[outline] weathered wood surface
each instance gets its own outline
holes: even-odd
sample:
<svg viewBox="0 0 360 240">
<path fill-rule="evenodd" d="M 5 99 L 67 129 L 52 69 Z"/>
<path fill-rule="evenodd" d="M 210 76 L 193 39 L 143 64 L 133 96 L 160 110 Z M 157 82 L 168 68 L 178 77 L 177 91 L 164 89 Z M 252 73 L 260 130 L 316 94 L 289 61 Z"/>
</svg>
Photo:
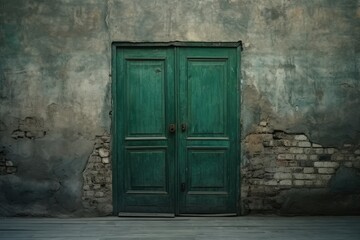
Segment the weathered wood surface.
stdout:
<svg viewBox="0 0 360 240">
<path fill-rule="evenodd" d="M 315 240 L 345 240 L 360 239 L 360 217 L 272 217 L 253 216 L 249 217 L 207 218 L 196 218 L 180 217 L 171 219 L 157 218 L 126 218 L 108 217 L 104 218 L 62 219 L 56 218 L 52 219 L 46 218 L 0 218 L 0 239 L 5 239 L 9 240 L 18 239 L 54 239 L 58 240 L 63 239 L 103 240 L 126 239 L 187 239 L 185 240 L 240 239 L 250 240 L 255 239 L 260 239 L 273 240 L 271 239 L 298 240 L 308 239 Z"/>
</svg>

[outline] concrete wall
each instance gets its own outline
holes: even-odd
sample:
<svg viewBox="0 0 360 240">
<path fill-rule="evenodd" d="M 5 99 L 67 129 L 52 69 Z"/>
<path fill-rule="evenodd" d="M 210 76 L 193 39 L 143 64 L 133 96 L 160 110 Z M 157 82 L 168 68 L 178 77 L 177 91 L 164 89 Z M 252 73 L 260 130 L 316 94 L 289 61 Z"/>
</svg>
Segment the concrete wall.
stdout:
<svg viewBox="0 0 360 240">
<path fill-rule="evenodd" d="M 89 160 L 98 150 L 94 146 L 102 136 L 111 134 L 111 108 L 110 47 L 112 41 L 244 41 L 241 66 L 242 82 L 242 153 L 243 179 L 255 161 L 251 145 L 244 143 L 249 136 L 260 133 L 259 127 L 267 127 L 270 135 L 282 130 L 288 134 L 298 133 L 305 134 L 310 142 L 340 150 L 350 146 L 353 156 L 344 173 L 350 182 L 358 181 L 360 157 L 355 153 L 360 143 L 360 4 L 358 0 L 324 0 L 310 1 L 270 0 L 266 1 L 242 0 L 131 0 L 61 0 L 57 1 L 35 0 L 0 0 L 0 171 L 0 215 L 83 215 L 85 211 L 83 191 L 83 184 Z M 327 196 L 330 186 L 326 184 L 320 188 L 303 186 L 299 189 L 279 189 L 275 194 L 277 206 L 264 206 L 265 196 L 255 208 L 251 203 L 251 183 L 247 184 L 243 191 L 242 204 L 247 211 L 254 209 L 276 211 L 286 208 L 290 196 L 301 196 L 306 199 L 316 196 Z M 328 203 L 331 208 L 340 210 L 334 213 L 349 213 L 348 208 L 358 204 L 359 188 L 355 187 L 350 191 L 352 198 L 344 194 L 332 195 L 339 203 L 344 195 L 348 200 L 343 208 L 337 208 L 336 201 Z M 300 212 L 312 214 L 306 204 L 299 204 Z M 277 158 L 268 160 L 277 166 Z M 325 209 L 316 213 L 329 213 Z M 341 163 L 335 170 L 343 169 Z M 328 201 L 320 197 L 318 202 Z M 258 179 L 266 178 L 261 174 Z"/>
</svg>

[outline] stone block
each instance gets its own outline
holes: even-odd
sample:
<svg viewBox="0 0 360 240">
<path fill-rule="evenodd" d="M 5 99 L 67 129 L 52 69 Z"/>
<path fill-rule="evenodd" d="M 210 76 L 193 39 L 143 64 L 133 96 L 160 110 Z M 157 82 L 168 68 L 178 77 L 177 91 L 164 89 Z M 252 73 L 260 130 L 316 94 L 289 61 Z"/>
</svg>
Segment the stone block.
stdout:
<svg viewBox="0 0 360 240">
<path fill-rule="evenodd" d="M 294 180 L 293 183 L 293 185 L 298 186 L 304 186 L 305 185 L 305 181 L 303 180 Z"/>
<path fill-rule="evenodd" d="M 359 155 L 360 155 L 360 149 L 357 149 L 354 153 L 354 154 Z"/>
<path fill-rule="evenodd" d="M 298 154 L 302 154 L 304 152 L 303 148 L 295 147 L 291 147 L 289 150 L 290 153 Z"/>
<path fill-rule="evenodd" d="M 98 192 L 96 192 L 95 195 L 96 198 L 100 198 L 104 196 L 104 193 L 100 191 Z"/>
<path fill-rule="evenodd" d="M 279 185 L 287 186 L 291 186 L 292 185 L 292 181 L 290 180 L 281 180 L 279 183 Z"/>
<path fill-rule="evenodd" d="M 103 159 L 102 157 L 102 163 L 107 164 L 111 163 L 110 162 L 109 158 L 108 157 L 104 157 Z"/>
<path fill-rule="evenodd" d="M 290 173 L 291 172 L 291 168 L 287 167 L 277 167 L 276 170 L 276 172 Z"/>
<path fill-rule="evenodd" d="M 334 154 L 336 149 L 334 148 L 327 148 L 323 150 L 326 152 L 324 153 L 330 154 Z"/>
<path fill-rule="evenodd" d="M 317 161 L 318 159 L 318 155 L 315 155 L 313 154 L 309 156 L 309 159 L 313 161 Z"/>
<path fill-rule="evenodd" d="M 308 158 L 309 157 L 305 154 L 297 154 L 296 156 L 296 160 L 307 160 Z"/>
<path fill-rule="evenodd" d="M 315 185 L 314 181 L 310 180 L 305 180 L 305 186 L 311 186 Z"/>
<path fill-rule="evenodd" d="M 277 180 L 271 180 L 264 182 L 264 185 L 270 186 L 274 186 L 278 185 L 278 184 Z"/>
<path fill-rule="evenodd" d="M 294 154 L 279 154 L 277 157 L 277 159 L 283 159 L 290 160 L 294 160 L 295 156 L 294 158 Z"/>
<path fill-rule="evenodd" d="M 303 167 L 303 172 L 306 174 L 310 174 L 315 172 L 315 168 L 311 167 L 305 167 L 304 169 Z"/>
<path fill-rule="evenodd" d="M 315 150 L 314 148 L 314 152 L 317 154 L 323 154 L 324 153 L 324 149 L 320 148 L 316 148 Z"/>
<path fill-rule="evenodd" d="M 340 161 L 345 160 L 345 157 L 342 155 L 337 155 L 335 158 L 335 160 Z"/>
<path fill-rule="evenodd" d="M 334 175 L 319 175 L 317 176 L 318 180 L 329 181 L 332 177 Z"/>
<path fill-rule="evenodd" d="M 5 166 L 10 167 L 14 166 L 12 161 L 7 160 L 5 163 Z"/>
<path fill-rule="evenodd" d="M 284 173 L 278 172 L 274 174 L 274 179 L 291 179 L 292 177 L 291 173 Z"/>
<path fill-rule="evenodd" d="M 315 148 L 322 148 L 322 145 L 318 144 L 312 143 L 312 147 Z"/>
<path fill-rule="evenodd" d="M 291 170 L 293 173 L 299 173 L 303 172 L 303 167 L 292 167 Z"/>
<path fill-rule="evenodd" d="M 293 174 L 293 175 L 295 179 L 301 179 L 299 180 L 305 179 L 303 180 L 310 179 L 316 179 L 316 175 L 314 174 L 297 173 L 295 173 Z"/>
<path fill-rule="evenodd" d="M 268 123 L 265 121 L 261 121 L 259 125 L 263 127 L 266 127 Z"/>
<path fill-rule="evenodd" d="M 318 173 L 321 174 L 331 174 L 335 173 L 335 169 L 333 168 L 318 168 Z"/>
<path fill-rule="evenodd" d="M 309 142 L 303 142 L 301 140 L 298 144 L 299 147 L 311 147 L 311 143 Z"/>
<path fill-rule="evenodd" d="M 335 168 L 339 167 L 339 163 L 335 162 L 314 162 L 314 167 L 323 168 Z"/>
<path fill-rule="evenodd" d="M 101 148 L 100 147 L 99 152 L 100 157 L 105 158 L 103 157 L 108 157 L 109 155 L 109 150 L 105 148 Z"/>
<path fill-rule="evenodd" d="M 304 141 L 308 140 L 307 136 L 302 134 L 303 135 L 296 135 L 295 134 L 294 139 L 300 141 Z"/>
</svg>

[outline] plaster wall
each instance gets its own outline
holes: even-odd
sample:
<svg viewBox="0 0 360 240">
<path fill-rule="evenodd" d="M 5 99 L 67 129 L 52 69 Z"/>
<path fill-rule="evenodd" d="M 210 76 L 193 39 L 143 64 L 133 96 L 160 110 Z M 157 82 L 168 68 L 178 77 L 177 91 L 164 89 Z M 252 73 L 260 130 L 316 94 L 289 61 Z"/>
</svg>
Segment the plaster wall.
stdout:
<svg viewBox="0 0 360 240">
<path fill-rule="evenodd" d="M 54 1 L 38 0 L 0 0 L 0 154 L 3 161 L 13 165 L 4 167 L 0 176 L 0 216 L 27 215 L 85 215 L 82 199 L 83 173 L 99 136 L 111 134 L 111 76 L 111 41 L 157 42 L 176 41 L 244 41 L 241 66 L 241 105 L 242 127 L 241 135 L 244 143 L 247 136 L 256 132 L 259 123 L 264 120 L 270 128 L 290 133 L 304 133 L 311 141 L 323 146 L 340 148 L 345 144 L 360 145 L 360 4 L 358 0 L 335 1 L 331 0 L 306 1 L 274 0 L 263 1 L 245 0 L 146 0 L 79 0 L 75 1 L 65 0 Z M 251 163 L 251 156 L 246 153 L 248 145 L 242 144 L 242 164 L 244 168 Z M 355 167 L 353 178 L 360 175 Z M 314 192 L 308 191 L 310 197 Z"/>
</svg>

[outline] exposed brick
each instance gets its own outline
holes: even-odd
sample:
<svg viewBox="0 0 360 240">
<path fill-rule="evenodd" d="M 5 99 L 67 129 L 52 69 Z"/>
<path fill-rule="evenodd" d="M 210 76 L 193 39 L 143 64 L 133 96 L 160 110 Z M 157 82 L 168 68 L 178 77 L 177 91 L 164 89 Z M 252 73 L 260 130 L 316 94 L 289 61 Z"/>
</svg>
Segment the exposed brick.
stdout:
<svg viewBox="0 0 360 240">
<path fill-rule="evenodd" d="M 297 156 L 296 154 L 296 159 L 299 160 L 307 160 L 308 158 L 309 157 L 305 154 L 298 154 Z"/>
<path fill-rule="evenodd" d="M 305 181 L 303 180 L 294 180 L 293 183 L 295 186 L 304 186 L 305 185 Z"/>
<path fill-rule="evenodd" d="M 322 145 L 313 143 L 312 146 L 314 148 L 322 148 Z"/>
<path fill-rule="evenodd" d="M 316 167 L 323 168 L 337 168 L 339 165 L 339 163 L 335 162 L 314 162 L 314 166 Z"/>
<path fill-rule="evenodd" d="M 277 167 L 276 170 L 277 168 L 277 172 L 291 173 L 289 172 L 291 172 L 291 168 L 287 167 Z"/>
<path fill-rule="evenodd" d="M 279 154 L 277 158 L 280 159 L 293 160 L 294 158 L 294 154 Z"/>
<path fill-rule="evenodd" d="M 290 180 L 281 180 L 279 183 L 279 185 L 291 186 L 292 185 L 292 181 Z"/>
<path fill-rule="evenodd" d="M 303 167 L 292 167 L 291 169 L 293 173 L 302 173 L 303 171 Z"/>
<path fill-rule="evenodd" d="M 295 179 L 316 179 L 316 175 L 314 174 L 308 174 L 298 173 L 294 173 L 293 175 Z"/>
<path fill-rule="evenodd" d="M 8 161 L 5 162 L 5 166 L 11 167 L 14 166 L 13 162 L 8 160 Z"/>
<path fill-rule="evenodd" d="M 324 153 L 324 149 L 320 148 L 316 148 L 318 149 L 314 149 L 315 153 L 318 154 L 323 154 Z"/>
<path fill-rule="evenodd" d="M 292 177 L 293 176 L 289 173 L 284 173 L 278 172 L 274 174 L 274 179 L 291 179 Z"/>
<path fill-rule="evenodd" d="M 299 142 L 298 145 L 300 147 L 311 147 L 311 143 L 309 142 Z"/>
<path fill-rule="evenodd" d="M 295 135 L 294 138 L 295 140 L 304 141 L 308 140 L 307 136 L 305 135 Z"/>
<path fill-rule="evenodd" d="M 310 160 L 300 160 L 299 162 L 299 166 L 304 167 L 313 167 L 314 166 L 314 162 Z"/>
<path fill-rule="evenodd" d="M 324 150 L 326 151 L 325 152 L 328 154 L 334 154 L 335 152 L 335 148 L 328 148 Z"/>
<path fill-rule="evenodd" d="M 298 154 L 302 154 L 304 152 L 303 148 L 295 147 L 291 147 L 289 150 L 290 153 Z"/>
<path fill-rule="evenodd" d="M 304 169 L 303 167 L 303 172 L 306 174 L 314 173 L 315 171 L 316 170 L 312 167 L 305 167 Z"/>
<path fill-rule="evenodd" d="M 305 180 L 305 185 L 308 186 L 313 186 L 314 185 L 314 181 L 310 180 Z"/>
<path fill-rule="evenodd" d="M 318 155 L 311 155 L 310 154 L 309 159 L 313 161 L 317 161 L 319 157 Z"/>
<path fill-rule="evenodd" d="M 339 155 L 337 156 L 336 156 L 335 160 L 340 161 L 344 160 L 345 159 L 343 155 Z"/>
<path fill-rule="evenodd" d="M 317 175 L 317 178 L 320 180 L 327 181 L 331 179 L 332 175 Z"/>
<path fill-rule="evenodd" d="M 107 156 L 106 158 L 102 158 L 102 163 L 107 164 L 111 161 L 109 159 Z"/>
<path fill-rule="evenodd" d="M 99 152 L 100 157 L 105 158 L 103 157 L 108 157 L 109 155 L 109 150 L 105 148 L 101 148 L 100 147 Z"/>
<path fill-rule="evenodd" d="M 278 185 L 278 182 L 275 180 L 271 180 L 267 181 L 263 184 L 266 185 L 273 186 Z"/>
<path fill-rule="evenodd" d="M 333 168 L 318 168 L 318 173 L 323 174 L 331 174 L 335 172 L 335 169 Z"/>
</svg>

